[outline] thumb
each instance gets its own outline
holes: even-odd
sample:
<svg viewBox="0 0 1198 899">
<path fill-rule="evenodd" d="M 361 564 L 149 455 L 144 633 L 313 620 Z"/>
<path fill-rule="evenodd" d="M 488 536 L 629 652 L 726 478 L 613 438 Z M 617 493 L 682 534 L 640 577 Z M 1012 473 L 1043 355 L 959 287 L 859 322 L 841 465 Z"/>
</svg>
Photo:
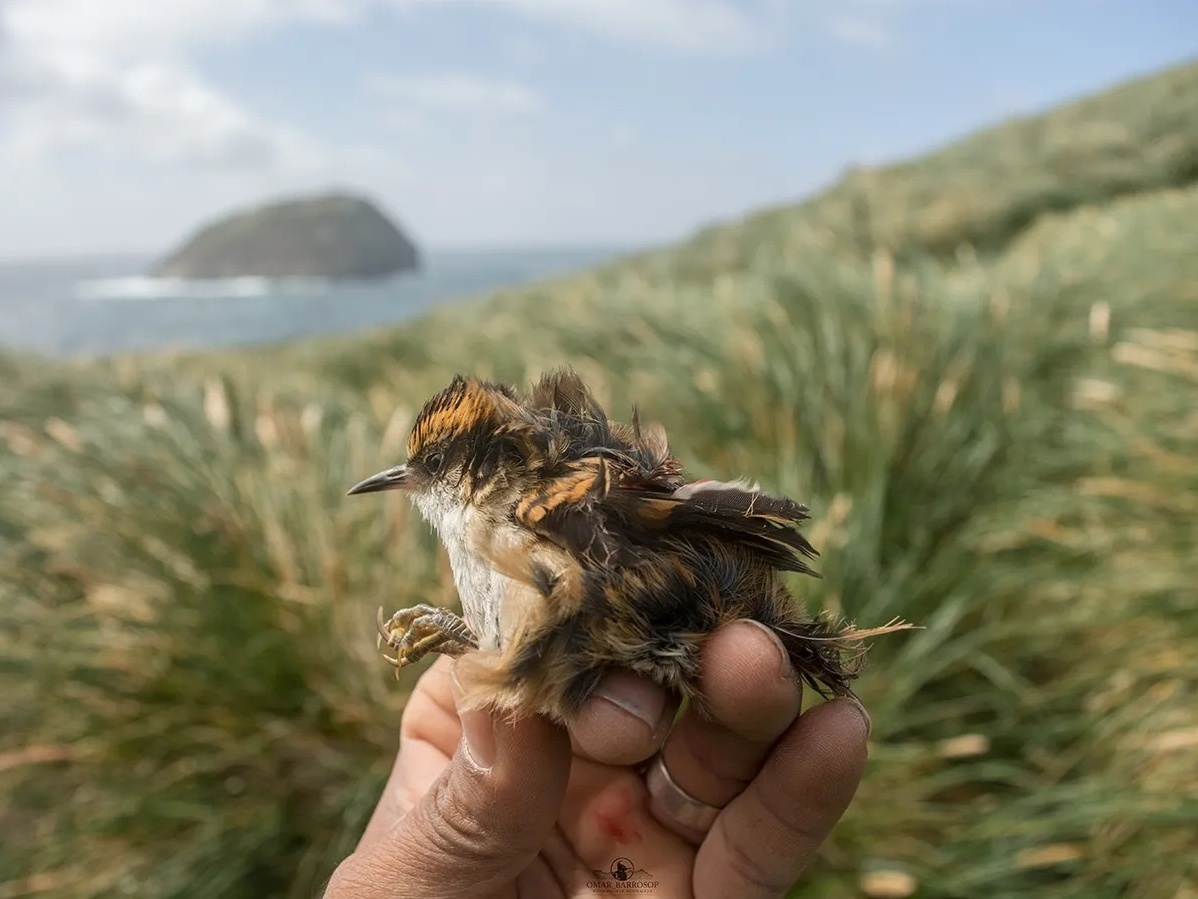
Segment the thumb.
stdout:
<svg viewBox="0 0 1198 899">
<path fill-rule="evenodd" d="M 325 894 L 331 897 L 479 895 L 500 889 L 528 867 L 551 833 L 558 817 L 570 773 L 571 749 L 567 732 L 539 716 L 514 717 L 489 711 L 460 711 L 463 738 L 448 766 L 421 799 L 366 855 L 338 872 L 343 883 Z"/>
</svg>

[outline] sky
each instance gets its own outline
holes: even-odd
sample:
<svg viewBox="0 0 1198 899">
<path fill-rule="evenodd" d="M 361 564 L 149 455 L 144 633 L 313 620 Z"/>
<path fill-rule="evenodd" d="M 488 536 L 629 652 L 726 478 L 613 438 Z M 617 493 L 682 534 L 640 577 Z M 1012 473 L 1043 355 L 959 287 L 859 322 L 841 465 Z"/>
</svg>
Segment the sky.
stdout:
<svg viewBox="0 0 1198 899">
<path fill-rule="evenodd" d="M 1190 0 L 0 0 L 0 259 L 163 251 L 215 216 L 264 200 L 335 189 L 362 192 L 376 200 L 423 246 L 439 248 L 657 244 L 681 238 L 702 226 L 810 194 L 850 167 L 906 158 L 1005 117 L 1034 111 L 1198 56 L 1198 4 Z"/>
</svg>

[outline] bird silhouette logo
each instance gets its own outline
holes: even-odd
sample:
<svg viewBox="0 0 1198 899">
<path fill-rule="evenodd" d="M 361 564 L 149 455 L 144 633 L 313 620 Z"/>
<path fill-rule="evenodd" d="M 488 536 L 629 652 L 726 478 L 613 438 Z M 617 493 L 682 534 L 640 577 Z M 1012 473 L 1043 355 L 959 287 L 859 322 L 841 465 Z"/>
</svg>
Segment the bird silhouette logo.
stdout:
<svg viewBox="0 0 1198 899">
<path fill-rule="evenodd" d="M 606 872 L 598 870 L 593 871 L 594 875 L 601 878 L 609 877 L 619 882 L 625 882 L 635 879 L 644 879 L 652 876 L 644 869 L 636 867 L 633 861 L 625 857 L 621 857 L 614 860 Z"/>
</svg>

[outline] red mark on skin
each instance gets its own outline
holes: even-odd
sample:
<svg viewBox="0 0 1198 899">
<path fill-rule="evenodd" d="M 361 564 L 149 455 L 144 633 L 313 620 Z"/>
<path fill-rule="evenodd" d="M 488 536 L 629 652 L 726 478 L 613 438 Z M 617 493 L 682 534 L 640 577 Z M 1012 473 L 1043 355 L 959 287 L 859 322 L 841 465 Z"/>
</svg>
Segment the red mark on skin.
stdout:
<svg viewBox="0 0 1198 899">
<path fill-rule="evenodd" d="M 615 788 L 596 800 L 592 813 L 596 824 L 600 832 L 622 846 L 641 841 L 641 835 L 636 826 L 636 818 L 638 814 L 637 804 L 630 789 L 626 788 Z"/>
</svg>

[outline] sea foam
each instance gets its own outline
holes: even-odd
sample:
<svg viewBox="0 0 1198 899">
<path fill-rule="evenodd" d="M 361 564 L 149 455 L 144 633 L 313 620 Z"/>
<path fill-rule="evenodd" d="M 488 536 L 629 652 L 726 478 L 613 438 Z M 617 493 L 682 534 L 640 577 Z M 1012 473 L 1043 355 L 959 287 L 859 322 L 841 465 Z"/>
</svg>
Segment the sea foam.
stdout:
<svg viewBox="0 0 1198 899">
<path fill-rule="evenodd" d="M 323 292 L 328 286 L 328 280 L 319 278 L 286 278 L 276 279 L 254 276 L 213 279 L 160 278 L 145 276 L 126 276 L 82 281 L 75 284 L 75 297 L 81 300 L 155 300 L 177 298 L 241 298 L 278 294 Z"/>
</svg>

